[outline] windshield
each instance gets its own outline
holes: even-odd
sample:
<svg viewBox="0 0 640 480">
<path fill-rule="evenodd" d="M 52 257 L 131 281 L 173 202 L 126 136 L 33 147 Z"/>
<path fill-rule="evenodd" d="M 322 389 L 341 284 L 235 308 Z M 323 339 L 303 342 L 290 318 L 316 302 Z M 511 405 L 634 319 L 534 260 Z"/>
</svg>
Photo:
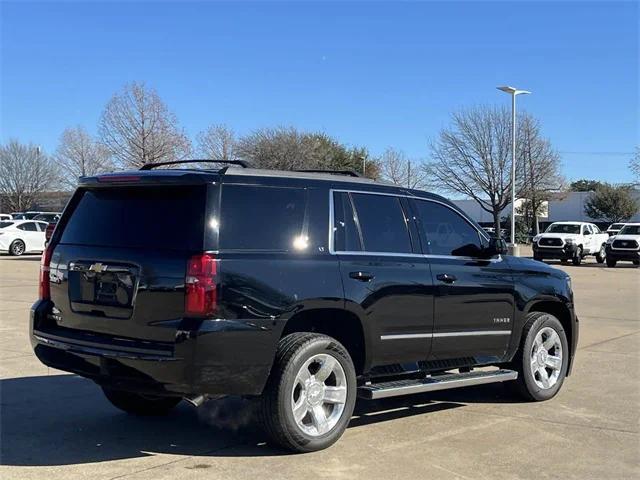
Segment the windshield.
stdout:
<svg viewBox="0 0 640 480">
<path fill-rule="evenodd" d="M 624 225 L 625 224 L 612 224 L 609 228 L 609 230 L 617 230 L 621 229 Z"/>
<path fill-rule="evenodd" d="M 640 235 L 640 225 L 628 225 L 624 227 L 619 231 L 619 235 Z"/>
<path fill-rule="evenodd" d="M 545 233 L 555 233 L 576 234 L 580 234 L 580 225 L 576 224 L 551 224 L 547 229 Z"/>
</svg>

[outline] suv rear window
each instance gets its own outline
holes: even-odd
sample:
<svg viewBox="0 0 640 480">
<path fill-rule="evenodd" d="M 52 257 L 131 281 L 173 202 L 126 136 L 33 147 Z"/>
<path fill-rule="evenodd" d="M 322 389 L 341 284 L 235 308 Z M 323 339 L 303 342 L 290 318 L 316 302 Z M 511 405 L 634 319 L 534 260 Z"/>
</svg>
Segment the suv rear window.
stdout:
<svg viewBox="0 0 640 480">
<path fill-rule="evenodd" d="M 177 187 L 172 185 L 160 187 L 124 187 L 84 190 L 63 231 L 60 243 L 98 246 L 144 248 L 156 248 L 180 250 L 203 250 L 203 240 L 206 188 L 202 186 Z"/>
<path fill-rule="evenodd" d="M 306 204 L 306 193 L 304 189 L 241 185 L 223 185 L 222 190 L 219 245 L 221 249 L 246 250 L 268 250 L 287 251 L 292 249 L 295 241 L 303 232 L 303 227 Z"/>
<path fill-rule="evenodd" d="M 352 193 L 351 197 L 356 210 L 364 245 L 364 250 L 370 252 L 412 253 L 412 247 L 406 220 L 399 197 L 371 194 Z"/>
</svg>

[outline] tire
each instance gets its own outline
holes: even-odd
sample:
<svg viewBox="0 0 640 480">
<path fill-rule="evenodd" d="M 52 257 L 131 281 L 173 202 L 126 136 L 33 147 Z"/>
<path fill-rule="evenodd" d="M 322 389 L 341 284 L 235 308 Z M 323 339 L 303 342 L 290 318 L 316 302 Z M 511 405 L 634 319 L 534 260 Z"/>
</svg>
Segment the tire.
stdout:
<svg viewBox="0 0 640 480">
<path fill-rule="evenodd" d="M 607 257 L 606 262 L 607 267 L 613 268 L 615 267 L 617 262 L 615 259 L 608 258 Z"/>
<path fill-rule="evenodd" d="M 107 399 L 117 408 L 131 414 L 141 416 L 154 416 L 165 415 L 177 405 L 181 401 L 181 397 L 162 397 L 145 395 L 102 387 L 104 393 Z"/>
<path fill-rule="evenodd" d="M 640 266 L 640 260 L 634 260 L 632 261 L 633 265 L 638 266 Z"/>
<path fill-rule="evenodd" d="M 579 246 L 574 256 L 571 260 L 573 265 L 578 267 L 581 263 L 582 259 L 583 250 L 581 246 Z"/>
<path fill-rule="evenodd" d="M 346 349 L 336 340 L 328 336 L 312 333 L 294 333 L 282 338 L 279 342 L 273 367 L 265 389 L 260 399 L 259 417 L 266 434 L 272 442 L 286 449 L 298 452 L 309 452 L 324 449 L 336 442 L 342 435 L 350 420 L 356 402 L 356 375 L 352 360 Z M 331 366 L 331 374 L 322 382 L 318 382 L 317 377 L 323 366 Z M 333 387 L 336 401 L 324 402 L 326 392 L 325 387 Z M 297 411 L 298 421 L 293 411 Z"/>
<path fill-rule="evenodd" d="M 534 255 L 533 258 L 534 260 L 542 262 L 543 261 L 542 257 Z"/>
<path fill-rule="evenodd" d="M 513 391 L 526 400 L 531 401 L 542 401 L 550 399 L 555 396 L 560 389 L 566 376 L 570 354 L 566 334 L 559 320 L 553 315 L 542 312 L 533 312 L 527 315 L 527 321 L 523 330 L 521 343 L 512 363 L 512 367 L 518 372 L 518 379 L 508 383 Z M 544 350 L 549 353 L 535 355 L 534 351 L 539 351 L 540 345 L 544 345 L 556 338 L 551 348 Z M 560 357 L 558 361 L 553 363 L 555 367 L 547 366 L 545 359 Z M 545 370 L 548 379 L 546 383 L 540 375 L 540 368 Z M 543 344 L 537 344 L 536 340 L 540 335 Z M 535 356 L 536 362 L 531 361 Z"/>
<path fill-rule="evenodd" d="M 9 254 L 15 256 L 20 256 L 24 254 L 26 249 L 26 245 L 23 241 L 18 239 L 19 240 L 14 240 L 11 244 L 9 248 Z"/>
<path fill-rule="evenodd" d="M 602 245 L 599 251 L 595 256 L 597 263 L 601 264 L 605 262 L 606 258 L 606 249 L 604 245 Z"/>
<path fill-rule="evenodd" d="M 561 264 L 566 264 L 568 263 L 568 259 L 561 259 Z"/>
</svg>

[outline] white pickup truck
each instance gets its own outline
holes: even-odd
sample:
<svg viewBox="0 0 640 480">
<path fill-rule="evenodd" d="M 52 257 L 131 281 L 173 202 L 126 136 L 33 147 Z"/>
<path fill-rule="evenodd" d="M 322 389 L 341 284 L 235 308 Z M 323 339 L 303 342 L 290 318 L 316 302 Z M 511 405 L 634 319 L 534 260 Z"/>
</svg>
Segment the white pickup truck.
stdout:
<svg viewBox="0 0 640 480">
<path fill-rule="evenodd" d="M 533 244 L 534 259 L 541 261 L 545 259 L 559 259 L 564 262 L 571 260 L 574 265 L 579 265 L 584 257 L 588 255 L 594 255 L 598 263 L 603 263 L 606 259 L 606 244 L 609 237 L 607 233 L 603 233 L 595 224 L 583 222 L 554 222 L 547 228 L 545 232 L 534 237 Z"/>
<path fill-rule="evenodd" d="M 607 243 L 606 250 L 607 257 L 606 260 L 608 267 L 615 267 L 618 261 L 631 261 L 635 266 L 640 266 L 640 223 L 627 223 L 622 228 L 615 236 L 610 237 Z"/>
</svg>

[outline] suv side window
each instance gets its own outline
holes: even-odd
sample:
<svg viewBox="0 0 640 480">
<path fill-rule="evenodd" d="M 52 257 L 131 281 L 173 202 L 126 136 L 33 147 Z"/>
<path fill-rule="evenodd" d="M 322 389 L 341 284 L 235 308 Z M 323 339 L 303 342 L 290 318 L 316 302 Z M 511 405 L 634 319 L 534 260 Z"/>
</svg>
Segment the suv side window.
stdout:
<svg viewBox="0 0 640 480">
<path fill-rule="evenodd" d="M 355 221 L 355 216 L 349 194 L 345 192 L 333 192 L 334 210 L 334 223 L 333 227 L 334 235 L 334 251 L 361 251 L 362 249 L 360 234 Z"/>
<path fill-rule="evenodd" d="M 435 255 L 468 256 L 473 257 L 478 255 L 483 246 L 478 232 L 466 219 L 449 207 L 432 201 L 414 199 L 421 225 L 427 240 L 428 253 Z"/>
<path fill-rule="evenodd" d="M 588 225 L 583 225 L 582 228 L 582 235 L 587 235 L 591 234 L 591 233 L 590 229 Z"/>
<path fill-rule="evenodd" d="M 27 222 L 17 226 L 18 229 L 25 231 L 30 231 L 37 232 L 38 230 L 36 225 L 35 222 Z"/>
<path fill-rule="evenodd" d="M 227 185 L 222 186 L 220 229 L 219 243 L 221 249 L 244 250 L 267 250 L 288 251 L 293 249 L 297 237 L 302 236 L 306 205 L 306 191 L 301 188 L 285 188 L 265 186 L 241 185 Z"/>
<path fill-rule="evenodd" d="M 351 197 L 356 211 L 356 215 L 360 228 L 364 249 L 364 251 L 372 252 L 412 253 L 412 244 L 407 224 L 408 220 L 404 213 L 399 197 L 373 194 L 351 193 Z"/>
</svg>

